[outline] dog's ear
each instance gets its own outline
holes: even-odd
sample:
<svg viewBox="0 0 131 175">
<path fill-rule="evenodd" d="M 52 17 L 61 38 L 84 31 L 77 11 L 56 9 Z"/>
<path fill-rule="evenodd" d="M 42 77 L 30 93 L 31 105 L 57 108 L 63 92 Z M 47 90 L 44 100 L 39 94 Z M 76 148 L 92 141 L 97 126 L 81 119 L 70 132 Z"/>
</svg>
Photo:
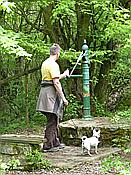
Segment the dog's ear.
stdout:
<svg viewBox="0 0 131 175">
<path fill-rule="evenodd" d="M 93 132 L 97 132 L 97 128 L 94 127 L 93 130 Z"/>
<path fill-rule="evenodd" d="M 94 128 L 93 130 L 93 135 L 97 134 L 96 133 L 96 130 Z"/>
<path fill-rule="evenodd" d="M 92 126 L 91 130 L 92 129 L 93 132 L 95 129 L 96 128 Z"/>
<path fill-rule="evenodd" d="M 97 126 L 97 128 L 92 129 L 97 132 L 100 132 L 100 130 Z"/>
<path fill-rule="evenodd" d="M 86 140 L 87 138 L 88 137 L 84 136 L 80 139 L 82 139 L 82 141 Z"/>
</svg>

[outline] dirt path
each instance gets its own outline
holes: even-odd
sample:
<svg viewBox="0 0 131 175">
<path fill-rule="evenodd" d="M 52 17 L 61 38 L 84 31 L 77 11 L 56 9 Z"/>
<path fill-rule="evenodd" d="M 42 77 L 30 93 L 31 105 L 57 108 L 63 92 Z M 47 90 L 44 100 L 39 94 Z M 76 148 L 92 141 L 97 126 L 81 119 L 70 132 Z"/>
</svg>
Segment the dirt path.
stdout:
<svg viewBox="0 0 131 175">
<path fill-rule="evenodd" d="M 117 148 L 99 148 L 99 154 L 97 155 L 92 152 L 92 157 L 91 157 L 86 154 L 82 155 L 81 152 L 81 148 L 79 147 L 72 147 L 66 146 L 64 149 L 60 150 L 57 152 L 43 153 L 43 155 L 46 159 L 51 161 L 55 168 L 49 171 L 44 170 L 32 172 L 25 172 L 17 171 L 6 174 L 7 175 L 49 175 L 97 175 L 95 174 L 102 175 L 106 175 L 101 173 L 101 160 L 105 157 L 109 155 L 117 152 L 121 150 Z M 107 173 L 107 175 L 111 175 L 113 174 Z"/>
<path fill-rule="evenodd" d="M 88 163 L 80 164 L 69 170 L 67 169 L 68 170 L 64 169 L 66 170 L 61 170 L 58 168 L 56 168 L 50 171 L 40 170 L 42 171 L 28 172 L 22 172 L 18 171 L 14 172 L 11 172 L 5 175 L 104 175 L 106 174 L 105 173 L 103 174 L 101 171 L 101 162 L 102 161 L 98 160 L 91 163 Z M 112 174 L 112 173 L 107 173 L 106 175 L 113 175 Z"/>
</svg>

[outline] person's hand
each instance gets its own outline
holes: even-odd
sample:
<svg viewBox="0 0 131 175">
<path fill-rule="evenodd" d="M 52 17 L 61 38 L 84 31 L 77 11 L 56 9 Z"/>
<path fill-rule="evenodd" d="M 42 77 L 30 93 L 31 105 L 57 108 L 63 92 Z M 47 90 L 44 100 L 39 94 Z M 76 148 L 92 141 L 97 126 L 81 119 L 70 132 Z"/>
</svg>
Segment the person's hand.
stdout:
<svg viewBox="0 0 131 175">
<path fill-rule="evenodd" d="M 64 104 L 66 107 L 69 103 L 66 99 L 64 100 Z"/>
<path fill-rule="evenodd" d="M 69 69 L 65 70 L 63 74 L 65 77 L 69 77 Z"/>
</svg>

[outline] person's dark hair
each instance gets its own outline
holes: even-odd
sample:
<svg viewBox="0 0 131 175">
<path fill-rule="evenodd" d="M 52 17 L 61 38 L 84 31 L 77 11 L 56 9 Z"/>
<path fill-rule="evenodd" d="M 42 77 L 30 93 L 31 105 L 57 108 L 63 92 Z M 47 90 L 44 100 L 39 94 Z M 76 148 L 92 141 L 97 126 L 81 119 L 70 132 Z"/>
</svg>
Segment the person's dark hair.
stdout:
<svg viewBox="0 0 131 175">
<path fill-rule="evenodd" d="M 50 55 L 55 55 L 60 52 L 60 46 L 57 44 L 53 44 L 50 48 Z"/>
</svg>

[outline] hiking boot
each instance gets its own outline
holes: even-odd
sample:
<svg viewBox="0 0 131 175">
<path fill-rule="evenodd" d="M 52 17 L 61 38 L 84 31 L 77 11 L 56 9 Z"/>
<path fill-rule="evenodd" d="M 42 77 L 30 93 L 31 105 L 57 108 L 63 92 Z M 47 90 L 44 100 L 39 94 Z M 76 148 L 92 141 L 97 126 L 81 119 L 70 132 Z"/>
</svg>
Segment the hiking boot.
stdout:
<svg viewBox="0 0 131 175">
<path fill-rule="evenodd" d="M 65 144 L 62 143 L 57 146 L 54 147 L 61 149 L 65 148 Z"/>
<path fill-rule="evenodd" d="M 42 151 L 43 153 L 54 152 L 60 151 L 59 150 L 59 148 L 57 147 L 52 147 L 54 148 L 44 149 Z"/>
</svg>

